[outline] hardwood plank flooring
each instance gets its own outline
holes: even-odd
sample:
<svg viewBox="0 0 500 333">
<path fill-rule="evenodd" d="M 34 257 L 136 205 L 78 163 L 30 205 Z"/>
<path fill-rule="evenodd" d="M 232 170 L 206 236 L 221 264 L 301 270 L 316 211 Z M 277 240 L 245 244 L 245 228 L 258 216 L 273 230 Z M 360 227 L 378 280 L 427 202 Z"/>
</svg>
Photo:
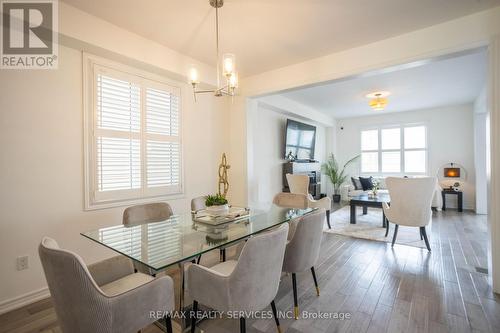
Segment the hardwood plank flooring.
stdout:
<svg viewBox="0 0 500 333">
<path fill-rule="evenodd" d="M 393 248 L 387 243 L 352 238 L 325 233 L 323 238 L 321 255 L 315 269 L 322 294 L 317 298 L 310 271 L 297 274 L 300 313 L 349 313 L 350 319 L 329 319 L 301 318 L 297 320 L 290 318 L 281 318 L 282 330 L 290 333 L 311 332 L 500 332 L 500 297 L 493 293 L 488 283 L 487 275 L 476 271 L 476 267 L 487 268 L 487 233 L 486 216 L 479 216 L 469 212 L 435 212 L 429 232 L 432 254 L 423 249 L 399 245 Z M 61 332 L 51 300 L 47 299 L 0 316 L 0 333 L 9 332 L 23 333 L 30 332 Z M 277 310 L 290 313 L 293 309 L 293 299 L 290 276 L 283 275 L 276 300 Z M 203 321 L 199 326 L 207 333 L 239 332 L 239 322 L 230 318 Z M 247 319 L 247 332 L 275 332 L 276 328 L 273 319 Z M 218 261 L 218 252 L 203 257 L 202 264 L 209 265 Z M 156 326 L 152 325 L 142 331 L 148 333 L 161 332 Z M 173 269 L 168 272 L 178 284 L 178 273 Z"/>
</svg>

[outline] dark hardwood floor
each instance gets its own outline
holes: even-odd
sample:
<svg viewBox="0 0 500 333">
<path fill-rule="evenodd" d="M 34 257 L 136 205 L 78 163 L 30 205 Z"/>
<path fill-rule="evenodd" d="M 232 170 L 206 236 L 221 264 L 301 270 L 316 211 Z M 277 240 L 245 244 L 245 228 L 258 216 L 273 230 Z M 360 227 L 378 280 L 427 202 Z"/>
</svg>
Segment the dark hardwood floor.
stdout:
<svg viewBox="0 0 500 333">
<path fill-rule="evenodd" d="M 469 212 L 446 211 L 434 213 L 433 224 L 429 231 L 432 253 L 424 249 L 399 245 L 393 248 L 387 243 L 351 238 L 324 233 L 321 256 L 316 268 L 321 294 L 317 297 L 310 271 L 298 274 L 297 279 L 300 311 L 310 313 L 349 313 L 350 320 L 301 318 L 297 320 L 281 318 L 282 330 L 291 333 L 308 332 L 500 332 L 500 297 L 494 294 L 488 284 L 488 276 L 475 268 L 487 268 L 487 235 L 486 216 L 479 216 Z M 50 300 L 45 300 L 0 316 L 0 332 L 60 332 Z M 291 276 L 283 276 L 276 300 L 277 310 L 291 313 L 293 306 Z M 217 319 L 203 321 L 199 326 L 206 332 L 238 332 L 239 321 L 231 319 Z M 246 332 L 276 332 L 276 327 L 272 319 L 248 319 Z M 202 263 L 216 262 L 218 255 L 203 257 Z M 142 332 L 161 332 L 156 326 L 150 326 Z"/>
</svg>

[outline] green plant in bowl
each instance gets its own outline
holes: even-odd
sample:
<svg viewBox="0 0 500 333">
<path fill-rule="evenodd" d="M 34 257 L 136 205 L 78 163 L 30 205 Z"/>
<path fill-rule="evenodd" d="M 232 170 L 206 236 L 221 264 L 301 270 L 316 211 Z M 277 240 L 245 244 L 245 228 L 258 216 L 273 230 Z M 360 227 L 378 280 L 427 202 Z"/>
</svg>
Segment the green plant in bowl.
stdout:
<svg viewBox="0 0 500 333">
<path fill-rule="evenodd" d="M 220 194 L 216 194 L 214 195 L 208 195 L 207 194 L 205 203 L 206 207 L 206 211 L 210 214 L 216 216 L 221 216 L 227 214 L 229 211 L 229 207 L 227 199 L 222 195 Z"/>
<path fill-rule="evenodd" d="M 217 194 L 213 195 L 207 195 L 206 198 L 205 204 L 207 207 L 216 206 L 220 206 L 228 204 L 228 202 L 226 198 L 222 195 L 220 194 Z"/>
</svg>

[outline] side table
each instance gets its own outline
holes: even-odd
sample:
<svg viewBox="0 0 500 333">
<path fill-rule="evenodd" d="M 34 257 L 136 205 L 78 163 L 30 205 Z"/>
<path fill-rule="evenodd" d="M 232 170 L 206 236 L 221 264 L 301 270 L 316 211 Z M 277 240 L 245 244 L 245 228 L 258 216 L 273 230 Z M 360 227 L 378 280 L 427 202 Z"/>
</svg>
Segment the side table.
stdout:
<svg viewBox="0 0 500 333">
<path fill-rule="evenodd" d="M 446 195 L 448 194 L 453 195 L 457 195 L 457 198 L 458 212 L 463 212 L 463 193 L 462 191 L 458 191 L 445 189 L 442 192 L 443 203 L 442 210 L 445 211 L 446 209 Z"/>
</svg>

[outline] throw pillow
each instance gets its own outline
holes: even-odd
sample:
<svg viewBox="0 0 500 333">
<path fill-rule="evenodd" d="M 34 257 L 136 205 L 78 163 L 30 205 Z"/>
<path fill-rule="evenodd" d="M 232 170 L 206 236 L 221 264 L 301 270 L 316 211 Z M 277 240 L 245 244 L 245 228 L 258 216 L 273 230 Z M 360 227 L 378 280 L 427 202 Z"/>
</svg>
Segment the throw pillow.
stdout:
<svg viewBox="0 0 500 333">
<path fill-rule="evenodd" d="M 351 180 L 355 190 L 362 190 L 363 188 L 361 183 L 359 179 L 357 178 L 351 177 Z"/>
<path fill-rule="evenodd" d="M 370 176 L 369 178 L 359 177 L 359 179 L 361 183 L 363 191 L 365 191 L 373 189 L 373 181 L 372 183 L 373 178 Z"/>
</svg>

